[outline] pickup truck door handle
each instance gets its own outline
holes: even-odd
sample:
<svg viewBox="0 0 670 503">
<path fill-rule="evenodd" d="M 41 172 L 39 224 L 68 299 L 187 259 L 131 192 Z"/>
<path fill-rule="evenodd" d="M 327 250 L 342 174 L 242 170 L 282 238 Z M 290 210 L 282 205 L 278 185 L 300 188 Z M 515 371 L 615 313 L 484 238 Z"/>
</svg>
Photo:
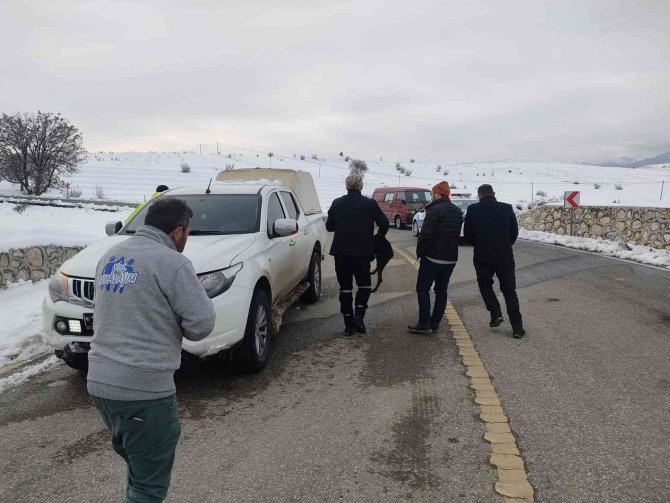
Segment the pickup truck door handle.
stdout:
<svg viewBox="0 0 670 503">
<path fill-rule="evenodd" d="M 294 240 L 290 240 L 289 246 L 291 246 L 291 247 L 295 245 L 296 243 L 296 241 Z"/>
</svg>

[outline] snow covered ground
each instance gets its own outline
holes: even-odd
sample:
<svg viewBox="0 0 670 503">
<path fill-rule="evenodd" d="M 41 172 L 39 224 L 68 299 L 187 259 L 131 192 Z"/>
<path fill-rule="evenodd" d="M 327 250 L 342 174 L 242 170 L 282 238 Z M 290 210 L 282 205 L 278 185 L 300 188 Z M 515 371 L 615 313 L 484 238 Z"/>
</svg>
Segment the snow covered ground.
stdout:
<svg viewBox="0 0 670 503">
<path fill-rule="evenodd" d="M 21 213 L 15 211 L 16 205 L 12 203 L 0 203 L 0 219 L 3 231 L 0 235 L 0 251 L 6 251 L 10 249 L 49 244 L 66 246 L 73 245 L 80 245 L 84 246 L 106 237 L 105 225 L 108 221 L 117 220 L 124 220 L 133 208 L 120 208 L 115 211 L 97 211 L 92 209 L 92 205 L 88 205 L 83 208 L 64 208 L 45 206 L 25 206 Z"/>
<path fill-rule="evenodd" d="M 670 166 L 661 165 L 635 169 L 599 167 L 548 161 L 518 160 L 440 165 L 420 161 L 367 159 L 364 193 L 371 194 L 374 188 L 386 186 L 406 186 L 428 188 L 441 180 L 447 180 L 456 190 L 476 192 L 477 185 L 491 183 L 500 199 L 525 209 L 532 200 L 562 201 L 563 191 L 580 190 L 582 205 L 670 206 L 670 186 L 666 187 L 661 199 L 662 180 L 670 181 Z M 81 191 L 81 199 L 96 199 L 100 195 L 109 200 L 139 202 L 150 196 L 158 183 L 172 187 L 200 185 L 204 191 L 209 181 L 229 165 L 240 168 L 257 166 L 296 169 L 310 172 L 314 178 L 322 208 L 327 211 L 333 199 L 344 193 L 344 179 L 349 172 L 347 160 L 337 155 L 312 159 L 313 154 L 307 152 L 269 157 L 251 152 L 219 153 L 214 150 L 206 153 L 104 153 L 90 154 L 78 173 L 69 180 L 70 188 Z M 105 237 L 104 224 L 112 220 L 123 220 L 131 210 L 122 207 L 113 212 L 97 211 L 90 204 L 81 209 L 27 206 L 19 213 L 14 203 L 0 203 L 0 219 L 3 231 L 0 235 L 0 251 L 34 245 L 86 245 Z M 34 285 L 27 283 L 16 284 L 0 294 L 0 366 L 31 357 L 46 349 L 40 339 L 41 302 L 48 284 L 44 281 Z M 668 256 L 645 249 L 623 250 L 615 243 L 524 231 L 521 236 L 529 239 L 602 252 L 615 256 L 668 267 Z M 18 187 L 0 181 L 0 194 L 18 194 Z M 397 170 L 396 163 L 412 173 L 408 177 Z M 188 164 L 190 172 L 182 173 L 181 164 Z M 52 191 L 47 195 L 61 197 L 60 191 Z"/>
<path fill-rule="evenodd" d="M 41 304 L 47 292 L 48 281 L 44 280 L 33 284 L 29 281 L 10 284 L 8 290 L 0 290 L 0 318 L 1 322 L 0 329 L 0 368 L 11 362 L 29 359 L 43 352 L 47 349 L 43 344 L 41 338 Z"/>
<path fill-rule="evenodd" d="M 662 165 L 636 169 L 599 167 L 548 161 L 526 160 L 511 160 L 448 165 L 443 163 L 438 174 L 437 164 L 406 159 L 390 160 L 366 159 L 368 167 L 364 191 L 369 194 L 378 186 L 399 186 L 430 187 L 440 180 L 446 180 L 459 189 L 474 191 L 482 183 L 492 183 L 500 200 L 515 203 L 540 198 L 562 198 L 564 190 L 580 190 L 582 205 L 615 204 L 638 206 L 670 206 L 670 186 L 665 189 L 661 200 L 661 184 L 664 179 L 670 184 L 670 167 Z M 348 173 L 348 163 L 340 156 L 320 157 L 315 160 L 310 153 L 296 153 L 296 157 L 276 154 L 271 158 L 266 155 L 246 152 L 229 153 L 108 153 L 90 154 L 78 173 L 69 180 L 72 188 L 81 190 L 83 198 L 96 198 L 96 188 L 100 187 L 106 199 L 133 202 L 138 202 L 150 196 L 158 184 L 165 184 L 171 187 L 194 185 L 205 188 L 210 179 L 230 164 L 238 168 L 255 166 L 297 169 L 309 172 L 313 175 L 322 206 L 326 210 L 333 200 L 344 192 L 343 180 Z M 0 181 L 0 193 L 17 193 L 17 187 Z M 397 171 L 396 162 L 412 174 L 406 177 Z M 182 173 L 180 164 L 189 164 L 190 173 Z"/>
<path fill-rule="evenodd" d="M 524 229 L 520 229 L 519 233 L 519 237 L 526 240 L 544 243 L 561 245 L 570 248 L 599 253 L 610 256 L 633 261 L 645 264 L 653 265 L 670 269 L 670 251 L 651 248 L 643 246 L 629 246 L 624 243 L 620 243 L 606 240 L 578 237 L 574 237 L 549 233 L 540 231 L 531 231 Z"/>
</svg>

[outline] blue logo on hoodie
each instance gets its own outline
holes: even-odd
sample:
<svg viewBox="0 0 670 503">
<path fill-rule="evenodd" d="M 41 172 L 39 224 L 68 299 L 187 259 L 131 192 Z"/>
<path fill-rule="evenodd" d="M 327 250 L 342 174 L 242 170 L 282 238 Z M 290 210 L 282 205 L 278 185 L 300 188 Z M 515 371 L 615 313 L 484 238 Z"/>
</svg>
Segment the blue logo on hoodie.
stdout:
<svg viewBox="0 0 670 503">
<path fill-rule="evenodd" d="M 117 261 L 115 256 L 111 256 L 107 264 L 104 266 L 98 282 L 100 288 L 108 291 L 113 288 L 113 292 L 123 293 L 125 286 L 129 284 L 137 283 L 138 273 L 134 272 L 132 266 L 135 262 L 134 257 L 126 261 L 124 257 L 120 257 Z"/>
</svg>

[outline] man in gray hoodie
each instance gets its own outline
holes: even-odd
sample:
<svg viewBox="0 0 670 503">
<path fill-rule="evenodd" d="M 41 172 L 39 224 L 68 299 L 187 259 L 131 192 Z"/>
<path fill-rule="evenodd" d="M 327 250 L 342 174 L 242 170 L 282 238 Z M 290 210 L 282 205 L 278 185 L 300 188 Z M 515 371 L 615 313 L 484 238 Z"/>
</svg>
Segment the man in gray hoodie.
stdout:
<svg viewBox="0 0 670 503">
<path fill-rule="evenodd" d="M 212 303 L 198 279 L 190 260 L 182 255 L 191 227 L 192 211 L 185 202 L 174 198 L 161 198 L 148 209 L 143 226 L 133 236 L 109 249 L 97 265 L 94 323 L 94 333 L 89 354 L 88 390 L 105 423 L 110 430 L 113 448 L 128 464 L 126 502 L 160 502 L 166 497 L 180 431 L 173 374 L 180 367 L 182 339 L 201 340 L 213 330 L 215 317 Z"/>
</svg>

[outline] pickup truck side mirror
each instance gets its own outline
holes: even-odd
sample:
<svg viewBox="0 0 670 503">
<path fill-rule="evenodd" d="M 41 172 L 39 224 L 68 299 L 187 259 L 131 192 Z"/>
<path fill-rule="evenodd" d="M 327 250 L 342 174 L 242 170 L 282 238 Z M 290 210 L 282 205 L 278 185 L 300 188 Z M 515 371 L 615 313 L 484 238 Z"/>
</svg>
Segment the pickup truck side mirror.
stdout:
<svg viewBox="0 0 670 503">
<path fill-rule="evenodd" d="M 287 237 L 292 235 L 298 232 L 298 224 L 297 220 L 291 219 L 276 219 L 273 225 L 273 237 Z"/>
<path fill-rule="evenodd" d="M 111 221 L 106 224 L 105 229 L 107 235 L 110 236 L 117 234 L 121 229 L 123 225 L 121 221 Z"/>
</svg>

